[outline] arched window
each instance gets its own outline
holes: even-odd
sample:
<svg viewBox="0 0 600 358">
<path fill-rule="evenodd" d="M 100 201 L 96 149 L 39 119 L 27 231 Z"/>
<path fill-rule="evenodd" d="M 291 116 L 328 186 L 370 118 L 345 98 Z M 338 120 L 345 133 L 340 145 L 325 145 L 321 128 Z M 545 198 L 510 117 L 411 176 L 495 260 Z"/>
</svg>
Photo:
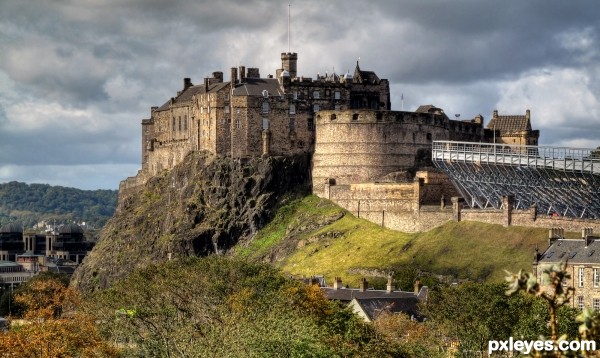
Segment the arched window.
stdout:
<svg viewBox="0 0 600 358">
<path fill-rule="evenodd" d="M 359 118 L 359 114 L 355 113 L 356 114 L 353 114 L 352 120 L 355 121 L 357 121 Z"/>
</svg>

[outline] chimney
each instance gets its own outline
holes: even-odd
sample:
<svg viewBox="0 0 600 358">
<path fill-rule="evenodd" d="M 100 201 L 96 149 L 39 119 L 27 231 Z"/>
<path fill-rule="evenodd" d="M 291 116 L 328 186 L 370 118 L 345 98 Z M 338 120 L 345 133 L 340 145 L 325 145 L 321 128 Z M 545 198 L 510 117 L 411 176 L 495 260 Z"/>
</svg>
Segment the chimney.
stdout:
<svg viewBox="0 0 600 358">
<path fill-rule="evenodd" d="M 249 78 L 260 78 L 259 69 L 260 68 L 248 68 L 247 70 L 246 77 Z"/>
<path fill-rule="evenodd" d="M 415 295 L 418 295 L 422 286 L 421 281 L 418 279 L 417 279 L 414 284 L 414 291 Z"/>
<path fill-rule="evenodd" d="M 552 228 L 550 229 L 549 230 L 549 245 L 552 245 L 556 240 L 561 239 L 564 237 L 564 229 L 562 228 Z"/>
<path fill-rule="evenodd" d="M 232 67 L 231 70 L 230 75 L 231 73 L 231 84 L 234 85 L 238 83 L 237 74 L 237 69 L 236 67 Z"/>
<path fill-rule="evenodd" d="M 341 277 L 335 277 L 333 287 L 336 290 L 340 289 L 342 286 L 342 281 Z"/>
<path fill-rule="evenodd" d="M 239 66 L 239 73 L 240 83 L 244 83 L 246 79 L 246 75 L 245 66 Z"/>
<path fill-rule="evenodd" d="M 215 83 L 222 83 L 223 81 L 223 72 L 219 71 L 217 71 L 212 73 L 212 77 L 215 79 Z"/>
<path fill-rule="evenodd" d="M 361 292 L 365 292 L 367 288 L 368 284 L 367 280 L 365 278 L 361 278 L 360 286 L 359 287 L 359 291 Z"/>
<path fill-rule="evenodd" d="M 191 78 L 185 78 L 183 79 L 184 83 L 183 89 L 184 91 L 188 88 L 192 86 Z"/>
<path fill-rule="evenodd" d="M 209 78 L 204 78 L 204 82 L 205 92 L 208 92 L 209 90 Z"/>
<path fill-rule="evenodd" d="M 530 111 L 528 108 L 526 111 L 526 116 L 525 114 L 526 119 L 528 119 L 529 121 L 530 117 Z"/>
<path fill-rule="evenodd" d="M 591 237 L 593 233 L 593 228 L 583 228 L 582 231 L 582 239 L 583 239 L 585 243 L 585 247 L 587 247 L 591 241 Z"/>
<path fill-rule="evenodd" d="M 493 113 L 493 118 L 497 118 L 498 116 L 498 110 L 494 110 Z"/>
<path fill-rule="evenodd" d="M 392 275 L 390 275 L 388 276 L 387 287 L 387 292 L 390 293 L 392 292 L 394 288 L 393 285 L 393 280 Z"/>
</svg>

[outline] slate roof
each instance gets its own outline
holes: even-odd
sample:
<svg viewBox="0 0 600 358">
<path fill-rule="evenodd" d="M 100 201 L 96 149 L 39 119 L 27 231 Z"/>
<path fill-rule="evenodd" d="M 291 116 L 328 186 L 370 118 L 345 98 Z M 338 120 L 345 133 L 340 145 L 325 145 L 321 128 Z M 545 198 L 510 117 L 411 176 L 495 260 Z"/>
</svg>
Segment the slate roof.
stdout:
<svg viewBox="0 0 600 358">
<path fill-rule="evenodd" d="M 368 83 L 378 83 L 380 80 L 378 76 L 372 71 L 364 71 L 360 69 L 358 61 L 354 72 L 353 81 L 359 83 L 367 82 Z"/>
<path fill-rule="evenodd" d="M 23 229 L 22 224 L 13 222 L 6 224 L 0 228 L 0 233 L 23 233 Z"/>
<path fill-rule="evenodd" d="M 417 307 L 419 300 L 415 296 L 411 297 L 397 297 L 375 298 L 354 298 L 371 321 L 376 320 L 381 313 L 405 313 L 411 317 L 422 318 L 418 311 Z"/>
<path fill-rule="evenodd" d="M 198 85 L 191 86 L 177 96 L 173 98 L 173 104 L 179 104 L 192 102 L 191 101 L 194 95 L 198 94 L 207 93 L 204 84 Z M 220 82 L 209 85 L 208 93 L 213 93 L 219 91 L 224 87 L 229 86 L 229 82 Z M 171 100 L 169 100 L 155 111 L 162 111 L 169 110 L 171 104 Z"/>
<path fill-rule="evenodd" d="M 415 112 L 418 113 L 434 113 L 438 112 L 438 111 L 443 113 L 443 111 L 442 109 L 431 104 L 427 105 L 423 105 L 419 106 Z"/>
<path fill-rule="evenodd" d="M 524 115 L 505 115 L 503 116 L 499 116 L 492 118 L 488 125 L 488 129 L 492 129 L 497 130 L 501 132 L 529 131 L 533 128 L 531 128 L 530 120 Z"/>
<path fill-rule="evenodd" d="M 329 287 L 321 287 L 322 291 L 327 298 L 331 300 L 337 300 L 345 302 L 349 302 L 355 298 L 363 299 L 384 298 L 400 298 L 417 297 L 413 292 L 401 291 L 395 291 L 389 292 L 385 290 L 367 290 L 362 292 L 358 289 L 341 288 L 336 290 L 336 289 Z"/>
<path fill-rule="evenodd" d="M 567 260 L 569 264 L 596 264 L 600 263 L 600 240 L 596 239 L 589 239 L 587 248 L 583 239 L 558 239 L 547 249 L 542 253 L 538 263 L 542 264 L 545 263 L 551 264 L 563 262 Z"/>
<path fill-rule="evenodd" d="M 265 78 L 246 78 L 245 83 L 237 84 L 233 90 L 233 96 L 263 96 L 263 91 L 266 90 L 270 96 L 280 96 L 284 94 L 284 92 L 277 79 Z"/>
</svg>

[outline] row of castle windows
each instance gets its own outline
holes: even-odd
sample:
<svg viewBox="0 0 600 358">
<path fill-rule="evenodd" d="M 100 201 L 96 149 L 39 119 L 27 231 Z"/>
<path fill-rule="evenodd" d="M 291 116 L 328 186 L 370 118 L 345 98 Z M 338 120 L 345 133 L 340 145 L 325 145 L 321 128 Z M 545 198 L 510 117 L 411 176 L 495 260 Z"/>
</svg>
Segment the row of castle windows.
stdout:
<svg viewBox="0 0 600 358">
<path fill-rule="evenodd" d="M 293 91 L 293 99 L 296 100 L 303 95 L 304 95 L 304 93 L 297 91 Z M 313 91 L 312 95 L 313 99 L 319 99 L 321 98 L 320 91 L 316 90 L 318 91 Z M 341 99 L 341 92 L 339 91 L 334 91 L 334 99 L 337 100 Z M 326 91 L 325 89 L 325 97 L 328 98 L 331 96 L 331 91 L 327 89 Z"/>
<path fill-rule="evenodd" d="M 600 286 L 600 269 L 594 267 L 593 272 L 593 287 L 595 288 L 599 288 Z M 584 287 L 584 276 L 585 268 L 579 268 L 578 275 L 578 285 L 580 288 Z"/>
<path fill-rule="evenodd" d="M 172 119 L 172 131 L 174 132 L 178 130 L 179 131 L 186 131 L 188 130 L 188 126 L 187 115 L 184 115 L 183 121 L 182 123 L 182 118 L 180 115 L 177 120 L 174 116 Z"/>
<path fill-rule="evenodd" d="M 577 307 L 579 310 L 583 310 L 584 308 L 584 297 L 582 296 L 578 296 L 577 298 L 578 302 L 577 303 Z M 593 298 L 593 309 L 597 311 L 600 310 L 600 298 Z"/>
</svg>

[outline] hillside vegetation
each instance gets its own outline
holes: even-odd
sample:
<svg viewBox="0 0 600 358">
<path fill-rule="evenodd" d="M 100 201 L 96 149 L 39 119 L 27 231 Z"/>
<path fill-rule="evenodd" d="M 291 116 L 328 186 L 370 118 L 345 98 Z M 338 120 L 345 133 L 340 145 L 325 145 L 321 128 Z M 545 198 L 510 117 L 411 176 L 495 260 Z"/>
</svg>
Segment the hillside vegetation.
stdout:
<svg viewBox="0 0 600 358">
<path fill-rule="evenodd" d="M 47 184 L 28 184 L 14 181 L 0 184 L 0 225 L 12 221 L 21 221 L 27 228 L 43 220 L 50 222 L 54 220 L 58 223 L 64 222 L 83 221 L 96 228 L 101 228 L 113 214 L 116 208 L 118 191 L 114 190 L 86 190 L 57 186 L 51 186 Z"/>
<path fill-rule="evenodd" d="M 315 196 L 309 196 L 282 207 L 275 215 L 275 219 L 259 232 L 251 243 L 236 248 L 237 254 L 258 260 L 272 262 L 286 272 L 295 275 L 324 275 L 330 284 L 335 276 L 341 276 L 344 284 L 357 286 L 361 277 L 376 276 L 382 277 L 369 281 L 383 286 L 385 281 L 383 276 L 389 272 L 425 272 L 450 280 L 470 279 L 488 281 L 501 281 L 505 275 L 504 270 L 517 271 L 521 269 L 530 270 L 536 244 L 542 249 L 547 246 L 547 231 L 543 229 L 520 227 L 506 227 L 476 222 L 449 222 L 442 226 L 427 232 L 410 234 L 386 229 L 365 220 L 360 219 L 329 201 Z"/>
</svg>

